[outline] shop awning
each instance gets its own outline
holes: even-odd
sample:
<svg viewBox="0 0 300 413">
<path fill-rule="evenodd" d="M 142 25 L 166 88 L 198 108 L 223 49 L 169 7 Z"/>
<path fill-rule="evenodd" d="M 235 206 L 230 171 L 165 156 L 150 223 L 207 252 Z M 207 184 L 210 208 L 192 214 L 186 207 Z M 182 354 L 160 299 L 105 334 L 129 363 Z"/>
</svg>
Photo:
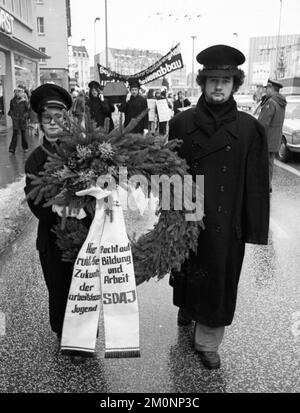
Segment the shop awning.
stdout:
<svg viewBox="0 0 300 413">
<path fill-rule="evenodd" d="M 35 59 L 49 59 L 50 57 L 37 49 L 18 39 L 13 36 L 6 35 L 5 33 L 1 32 L 0 33 L 0 45 L 2 45 L 11 50 L 22 54 L 25 55 L 30 58 Z"/>
</svg>

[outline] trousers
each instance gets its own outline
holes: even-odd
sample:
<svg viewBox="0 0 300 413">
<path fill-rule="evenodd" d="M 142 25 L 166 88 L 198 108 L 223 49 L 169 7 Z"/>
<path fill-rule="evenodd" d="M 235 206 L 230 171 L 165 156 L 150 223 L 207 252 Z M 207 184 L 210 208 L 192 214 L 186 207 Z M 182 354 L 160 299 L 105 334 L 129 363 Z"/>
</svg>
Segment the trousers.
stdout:
<svg viewBox="0 0 300 413">
<path fill-rule="evenodd" d="M 195 350 L 200 351 L 217 351 L 223 339 L 225 331 L 225 327 L 223 326 L 215 328 L 206 326 L 196 322 L 195 326 L 194 335 L 194 340 Z"/>
<path fill-rule="evenodd" d="M 13 134 L 9 148 L 9 151 L 11 151 L 15 152 L 17 144 L 18 133 L 18 129 L 14 129 L 13 132 Z M 27 150 L 28 148 L 28 144 L 26 138 L 26 131 L 25 129 L 21 129 L 22 144 L 22 148 L 23 150 Z"/>
</svg>

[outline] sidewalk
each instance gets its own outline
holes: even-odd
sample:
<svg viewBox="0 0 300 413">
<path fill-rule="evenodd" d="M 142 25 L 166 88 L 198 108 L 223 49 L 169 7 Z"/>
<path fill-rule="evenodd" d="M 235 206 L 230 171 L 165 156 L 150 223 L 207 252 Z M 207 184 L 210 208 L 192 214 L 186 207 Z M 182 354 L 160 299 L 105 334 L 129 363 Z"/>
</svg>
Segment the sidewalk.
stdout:
<svg viewBox="0 0 300 413">
<path fill-rule="evenodd" d="M 18 144 L 15 155 L 11 155 L 8 150 L 12 134 L 12 130 L 1 126 L 0 129 L 0 253 L 4 251 L 7 246 L 12 243 L 23 230 L 32 216 L 32 214 L 28 207 L 26 202 L 24 202 L 25 198 L 24 190 L 25 182 L 25 175 L 24 168 L 26 160 L 32 151 L 39 143 L 39 138 L 32 137 L 29 133 L 28 140 L 30 151 L 25 155 L 21 147 L 21 138 L 18 139 Z"/>
</svg>

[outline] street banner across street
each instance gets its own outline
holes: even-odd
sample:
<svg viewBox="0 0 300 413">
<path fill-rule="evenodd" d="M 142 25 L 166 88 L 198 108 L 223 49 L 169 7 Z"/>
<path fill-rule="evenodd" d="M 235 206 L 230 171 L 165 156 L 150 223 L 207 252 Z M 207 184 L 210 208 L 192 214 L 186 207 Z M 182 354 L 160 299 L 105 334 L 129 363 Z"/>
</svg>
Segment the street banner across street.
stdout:
<svg viewBox="0 0 300 413">
<path fill-rule="evenodd" d="M 139 81 L 141 85 L 149 83 L 155 80 L 166 76 L 171 73 L 184 67 L 183 61 L 180 49 L 180 42 L 176 46 L 171 49 L 169 53 L 164 56 L 159 60 L 155 63 L 146 69 L 136 74 L 132 75 L 128 75 L 122 74 L 115 72 L 110 69 L 98 64 L 98 69 L 99 73 L 100 81 L 121 81 L 125 82 L 131 79 L 135 79 Z"/>
</svg>

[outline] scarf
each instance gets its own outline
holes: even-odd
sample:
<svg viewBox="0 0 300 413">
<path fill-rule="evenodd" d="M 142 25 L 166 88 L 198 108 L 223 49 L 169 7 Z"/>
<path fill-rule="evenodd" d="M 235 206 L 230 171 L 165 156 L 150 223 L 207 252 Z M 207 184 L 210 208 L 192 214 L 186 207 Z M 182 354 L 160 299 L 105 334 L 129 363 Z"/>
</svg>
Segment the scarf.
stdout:
<svg viewBox="0 0 300 413">
<path fill-rule="evenodd" d="M 209 138 L 224 125 L 233 121 L 237 119 L 237 106 L 235 101 L 232 95 L 229 100 L 223 103 L 219 104 L 212 104 L 207 102 L 203 93 L 199 100 L 194 114 L 196 122 L 204 133 Z"/>
</svg>

